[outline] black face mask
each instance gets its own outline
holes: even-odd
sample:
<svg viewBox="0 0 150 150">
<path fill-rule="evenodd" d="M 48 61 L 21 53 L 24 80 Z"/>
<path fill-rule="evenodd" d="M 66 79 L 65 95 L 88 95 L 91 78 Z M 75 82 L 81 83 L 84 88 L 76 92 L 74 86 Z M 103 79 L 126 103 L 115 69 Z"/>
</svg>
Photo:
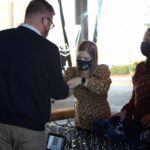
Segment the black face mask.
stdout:
<svg viewBox="0 0 150 150">
<path fill-rule="evenodd" d="M 89 69 L 91 66 L 91 59 L 90 61 L 86 61 L 77 59 L 78 66 L 80 70 L 84 71 Z"/>
<path fill-rule="evenodd" d="M 142 42 L 141 45 L 140 49 L 141 47 L 141 50 L 142 54 L 147 57 L 150 57 L 150 42 Z"/>
</svg>

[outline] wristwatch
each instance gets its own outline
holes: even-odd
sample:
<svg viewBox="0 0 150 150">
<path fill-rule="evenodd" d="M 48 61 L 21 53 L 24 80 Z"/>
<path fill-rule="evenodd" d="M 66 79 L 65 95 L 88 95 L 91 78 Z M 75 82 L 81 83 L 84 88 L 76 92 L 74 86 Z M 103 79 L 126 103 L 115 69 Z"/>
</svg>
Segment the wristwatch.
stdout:
<svg viewBox="0 0 150 150">
<path fill-rule="evenodd" d="M 86 78 L 84 77 L 82 77 L 81 80 L 81 85 L 82 85 L 86 82 Z"/>
</svg>

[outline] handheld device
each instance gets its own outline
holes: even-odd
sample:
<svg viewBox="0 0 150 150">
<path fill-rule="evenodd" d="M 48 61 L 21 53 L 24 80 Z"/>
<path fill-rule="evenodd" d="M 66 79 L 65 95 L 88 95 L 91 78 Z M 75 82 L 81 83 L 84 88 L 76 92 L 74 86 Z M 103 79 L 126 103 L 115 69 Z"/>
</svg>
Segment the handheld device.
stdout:
<svg viewBox="0 0 150 150">
<path fill-rule="evenodd" d="M 52 133 L 49 133 L 47 141 L 47 145 L 46 150 L 64 150 L 65 143 L 66 141 L 66 137 L 64 136 Z"/>
</svg>

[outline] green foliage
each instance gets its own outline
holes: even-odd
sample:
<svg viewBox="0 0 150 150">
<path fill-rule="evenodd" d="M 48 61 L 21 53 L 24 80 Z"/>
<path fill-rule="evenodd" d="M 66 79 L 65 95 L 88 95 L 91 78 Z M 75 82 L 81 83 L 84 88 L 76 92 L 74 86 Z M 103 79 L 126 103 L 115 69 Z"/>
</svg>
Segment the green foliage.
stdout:
<svg viewBox="0 0 150 150">
<path fill-rule="evenodd" d="M 129 74 L 129 69 L 127 65 L 122 65 L 124 66 L 114 66 L 110 68 L 111 74 L 114 75 L 118 75 Z"/>
<path fill-rule="evenodd" d="M 136 66 L 138 62 L 135 62 L 135 63 L 127 65 L 113 66 L 110 68 L 111 74 L 114 75 L 123 75 L 132 74 L 135 70 Z"/>
<path fill-rule="evenodd" d="M 148 28 L 150 28 L 150 23 L 147 23 L 144 25 Z"/>
</svg>

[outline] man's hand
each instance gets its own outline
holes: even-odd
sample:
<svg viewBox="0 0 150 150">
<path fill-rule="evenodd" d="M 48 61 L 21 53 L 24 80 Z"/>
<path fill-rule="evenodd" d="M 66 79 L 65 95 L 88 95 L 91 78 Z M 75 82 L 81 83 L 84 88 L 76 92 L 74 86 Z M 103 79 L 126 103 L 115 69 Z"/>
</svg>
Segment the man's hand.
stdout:
<svg viewBox="0 0 150 150">
<path fill-rule="evenodd" d="M 81 84 L 81 77 L 76 77 L 72 79 L 67 82 L 67 84 L 68 84 L 70 89 L 74 89 L 75 88 L 79 85 Z"/>
<path fill-rule="evenodd" d="M 150 114 L 145 115 L 142 119 L 141 122 L 144 127 L 150 127 Z"/>
</svg>

